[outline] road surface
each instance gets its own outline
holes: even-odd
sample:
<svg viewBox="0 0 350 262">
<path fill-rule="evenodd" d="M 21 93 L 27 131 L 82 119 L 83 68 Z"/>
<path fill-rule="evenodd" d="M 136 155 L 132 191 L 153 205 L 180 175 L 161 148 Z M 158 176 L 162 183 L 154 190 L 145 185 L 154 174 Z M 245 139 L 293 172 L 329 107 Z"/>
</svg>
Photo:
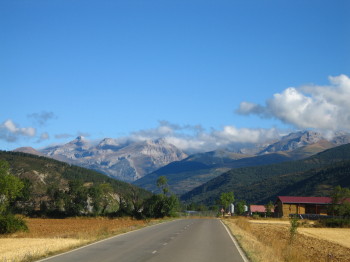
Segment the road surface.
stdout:
<svg viewBox="0 0 350 262">
<path fill-rule="evenodd" d="M 245 262 L 235 245 L 230 235 L 220 220 L 216 219 L 181 219 L 148 227 L 117 236 L 59 255 L 39 261 L 52 262 L 111 262 L 195 262 L 211 262 L 215 261 L 226 262 Z"/>
</svg>

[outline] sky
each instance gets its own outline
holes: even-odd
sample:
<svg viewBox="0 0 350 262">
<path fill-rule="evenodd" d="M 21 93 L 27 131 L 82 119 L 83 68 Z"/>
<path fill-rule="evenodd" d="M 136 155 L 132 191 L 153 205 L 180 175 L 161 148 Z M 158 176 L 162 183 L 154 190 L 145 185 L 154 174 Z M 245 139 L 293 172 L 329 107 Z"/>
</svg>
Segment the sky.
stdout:
<svg viewBox="0 0 350 262">
<path fill-rule="evenodd" d="M 18 147 L 29 146 L 39 149 L 50 145 L 66 143 L 80 135 L 93 142 L 106 138 L 142 140 L 163 137 L 183 150 L 206 151 L 238 143 L 256 143 L 271 139 L 295 130 L 315 130 L 327 133 L 350 131 L 350 2 L 346 0 L 220 0 L 214 1 L 200 0 L 127 0 L 1 0 L 0 5 L 0 150 L 12 150 Z"/>
</svg>

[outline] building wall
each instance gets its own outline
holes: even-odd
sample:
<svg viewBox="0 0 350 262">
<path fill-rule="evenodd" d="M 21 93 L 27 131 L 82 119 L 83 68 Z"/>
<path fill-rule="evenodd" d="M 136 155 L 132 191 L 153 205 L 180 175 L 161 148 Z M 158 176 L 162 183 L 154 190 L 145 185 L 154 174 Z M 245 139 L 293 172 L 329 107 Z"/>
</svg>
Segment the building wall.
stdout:
<svg viewBox="0 0 350 262">
<path fill-rule="evenodd" d="M 279 217 L 289 217 L 290 214 L 314 214 L 327 215 L 327 205 L 306 204 L 302 204 L 282 203 L 282 202 L 278 200 L 277 205 L 275 211 L 275 215 Z"/>
<path fill-rule="evenodd" d="M 288 204 L 283 204 L 283 216 L 285 217 L 289 217 L 290 214 L 305 214 L 305 205 L 303 204 L 290 204 L 286 203 Z"/>
</svg>

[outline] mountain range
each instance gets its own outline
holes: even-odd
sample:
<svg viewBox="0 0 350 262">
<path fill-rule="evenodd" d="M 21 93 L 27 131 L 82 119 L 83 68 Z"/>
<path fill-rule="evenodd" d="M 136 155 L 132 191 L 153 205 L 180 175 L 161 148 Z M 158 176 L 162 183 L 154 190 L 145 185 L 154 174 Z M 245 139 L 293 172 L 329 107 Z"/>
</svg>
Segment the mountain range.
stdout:
<svg viewBox="0 0 350 262">
<path fill-rule="evenodd" d="M 285 136 L 280 139 L 267 144 L 261 144 L 248 148 L 242 148 L 233 152 L 224 149 L 188 155 L 177 147 L 163 139 L 140 141 L 130 141 L 120 142 L 116 139 L 106 138 L 96 144 L 92 144 L 81 136 L 65 144 L 53 146 L 38 150 L 28 147 L 15 149 L 16 151 L 40 155 L 98 171 L 116 179 L 128 182 L 132 182 L 149 190 L 156 191 L 155 182 L 160 175 L 166 175 L 174 193 L 181 194 L 188 191 L 233 168 L 237 168 L 258 165 L 263 165 L 299 159 L 307 157 L 327 149 L 343 144 L 350 143 L 350 135 L 345 133 L 339 133 L 331 139 L 327 139 L 319 133 L 310 131 L 300 131 Z"/>
<path fill-rule="evenodd" d="M 240 168 L 254 166 L 260 166 L 296 160 L 303 159 L 323 151 L 341 144 L 339 141 L 344 142 L 350 142 L 349 136 L 342 134 L 328 141 L 319 134 L 315 132 L 299 132 L 286 135 L 280 140 L 268 145 L 256 155 L 250 155 L 239 153 L 234 153 L 223 150 L 218 150 L 210 152 L 194 154 L 183 160 L 171 163 L 135 181 L 134 184 L 144 188 L 150 191 L 157 192 L 156 181 L 159 176 L 167 176 L 169 187 L 176 194 L 181 195 L 234 168 Z M 256 147 L 261 149 L 261 146 Z"/>
<path fill-rule="evenodd" d="M 101 172 L 109 176 L 123 181 L 130 182 L 135 180 L 169 163 L 180 160 L 188 156 L 173 145 L 166 142 L 164 139 L 150 140 L 138 142 L 132 142 L 118 143 L 115 139 L 105 138 L 96 145 L 91 145 L 84 137 L 80 136 L 67 144 L 50 147 L 40 150 L 40 153 L 48 157 L 65 162 Z"/>
</svg>

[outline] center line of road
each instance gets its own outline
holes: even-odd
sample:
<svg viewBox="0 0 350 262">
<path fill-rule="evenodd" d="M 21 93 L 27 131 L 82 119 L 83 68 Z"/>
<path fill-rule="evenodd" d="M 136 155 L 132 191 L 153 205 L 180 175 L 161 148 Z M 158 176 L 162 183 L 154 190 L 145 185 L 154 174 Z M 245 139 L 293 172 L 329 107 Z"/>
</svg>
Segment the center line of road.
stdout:
<svg viewBox="0 0 350 262">
<path fill-rule="evenodd" d="M 169 243 L 163 243 L 164 246 L 168 244 Z"/>
<path fill-rule="evenodd" d="M 151 253 L 153 254 L 157 253 L 157 250 L 155 250 Z"/>
</svg>

